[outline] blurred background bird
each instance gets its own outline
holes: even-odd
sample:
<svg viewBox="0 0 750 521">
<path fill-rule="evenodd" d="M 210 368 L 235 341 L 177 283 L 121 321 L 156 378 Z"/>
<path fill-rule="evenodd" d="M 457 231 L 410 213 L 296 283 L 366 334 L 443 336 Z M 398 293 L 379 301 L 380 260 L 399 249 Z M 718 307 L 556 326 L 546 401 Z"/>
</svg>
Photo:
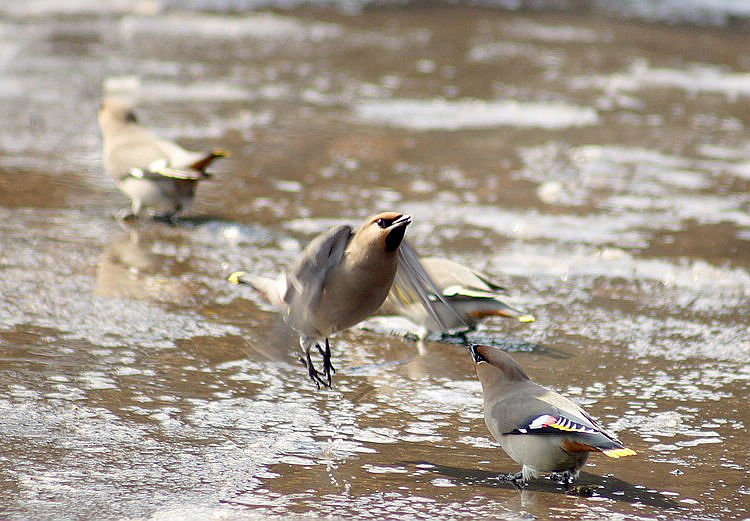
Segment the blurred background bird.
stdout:
<svg viewBox="0 0 750 521">
<path fill-rule="evenodd" d="M 521 322 L 534 322 L 534 317 L 503 302 L 499 297 L 507 292 L 503 287 L 492 281 L 488 275 L 448 259 L 436 257 L 426 257 L 419 259 L 442 296 L 442 300 L 434 299 L 433 310 L 429 310 L 405 288 L 395 282 L 384 303 L 378 311 L 376 315 L 401 315 L 418 326 L 417 334 L 420 339 L 424 339 L 432 333 L 445 331 L 446 327 L 452 333 L 462 333 L 474 329 L 482 318 L 494 316 L 514 318 Z M 436 314 L 441 320 L 436 320 Z"/>
<path fill-rule="evenodd" d="M 117 215 L 121 218 L 140 217 L 144 210 L 149 209 L 159 216 L 172 220 L 178 212 L 186 210 L 193 201 L 198 182 L 211 177 L 205 170 L 218 158 L 227 156 L 226 152 L 215 150 L 208 152 L 195 152 L 187 150 L 172 142 L 160 139 L 140 126 L 131 105 L 124 97 L 108 96 L 103 100 L 98 118 L 103 140 L 105 171 L 114 181 L 120 191 L 131 199 L 131 210 L 124 209 Z"/>
</svg>

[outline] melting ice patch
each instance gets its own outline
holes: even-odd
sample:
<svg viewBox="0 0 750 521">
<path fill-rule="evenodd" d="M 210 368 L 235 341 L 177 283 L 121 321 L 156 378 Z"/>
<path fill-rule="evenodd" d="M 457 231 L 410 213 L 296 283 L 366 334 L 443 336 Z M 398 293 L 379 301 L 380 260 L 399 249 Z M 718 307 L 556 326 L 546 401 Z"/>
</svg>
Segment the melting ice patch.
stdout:
<svg viewBox="0 0 750 521">
<path fill-rule="evenodd" d="M 160 2 L 156 0 L 120 1 L 103 2 L 99 0 L 67 0 L 63 2 L 55 0 L 29 0 L 27 1 L 8 1 L 0 3 L 0 13 L 8 14 L 14 16 L 38 16 L 96 14 L 123 13 L 134 13 L 150 15 L 156 14 L 160 9 Z"/>
<path fill-rule="evenodd" d="M 470 62 L 487 63 L 498 62 L 515 58 L 521 58 L 532 62 L 541 66 L 552 67 L 557 67 L 563 65 L 564 61 L 561 53 L 548 50 L 538 46 L 513 42 L 502 41 L 479 44 L 472 47 L 467 54 L 467 58 Z"/>
<path fill-rule="evenodd" d="M 247 89 L 226 83 L 218 82 L 194 82 L 186 84 L 171 83 L 163 80 L 159 81 L 144 82 L 138 91 L 139 97 L 144 100 L 153 101 L 190 101 L 194 100 L 213 101 L 249 101 L 252 97 L 252 93 Z"/>
<path fill-rule="evenodd" d="M 625 72 L 604 76 L 581 76 L 572 78 L 569 83 L 571 87 L 576 89 L 595 88 L 603 90 L 611 94 L 622 91 L 632 92 L 648 87 L 676 88 L 691 92 L 710 92 L 724 94 L 730 97 L 743 96 L 750 96 L 750 73 L 740 73 L 730 72 L 722 68 L 705 64 L 695 64 L 685 69 L 651 68 L 646 60 L 638 60 Z"/>
<path fill-rule="evenodd" d="M 525 166 L 516 175 L 538 183 L 537 196 L 546 203 L 564 206 L 581 206 L 590 202 L 611 212 L 652 212 L 653 217 L 666 228 L 679 228 L 682 221 L 692 219 L 700 223 L 732 222 L 743 227 L 750 226 L 750 217 L 744 209 L 747 199 L 747 195 L 728 193 L 716 195 L 706 193 L 713 185 L 714 172 L 718 167 L 741 176 L 743 167 L 750 163 L 732 163 L 694 159 L 667 155 L 657 151 L 638 147 L 590 145 L 571 149 L 560 142 L 550 142 L 540 146 L 527 148 L 519 151 Z M 652 228 L 651 224 L 645 223 L 645 227 Z"/>
<path fill-rule="evenodd" d="M 746 144 L 738 148 L 706 144 L 698 146 L 698 151 L 701 155 L 718 160 L 713 163 L 732 174 L 745 179 L 750 179 L 750 145 Z"/>
<path fill-rule="evenodd" d="M 613 36 L 583 27 L 578 27 L 571 25 L 553 25 L 536 23 L 526 20 L 512 22 L 504 25 L 503 32 L 519 38 L 525 38 L 547 42 L 552 42 L 556 43 L 565 42 L 572 42 L 593 43 L 600 41 L 611 40 Z"/>
<path fill-rule="evenodd" d="M 713 295 L 721 295 L 720 304 L 730 307 L 739 305 L 743 299 L 750 295 L 750 272 L 739 267 L 715 266 L 701 260 L 687 260 L 674 262 L 661 259 L 640 258 L 623 249 L 611 247 L 597 248 L 582 245 L 564 244 L 533 244 L 515 243 L 512 248 L 507 248 L 494 254 L 487 269 L 491 273 L 529 277 L 540 283 L 545 276 L 555 278 L 549 282 L 559 286 L 559 279 L 565 280 L 575 277 L 654 281 L 666 288 L 686 289 L 693 306 L 703 305 L 701 299 L 695 300 L 696 295 L 707 298 Z M 678 297 L 673 293 L 668 297 L 673 299 Z"/>
<path fill-rule="evenodd" d="M 687 190 L 700 190 L 710 187 L 709 174 L 702 169 L 703 165 L 682 157 L 670 156 L 657 151 L 638 147 L 589 145 L 572 149 L 559 142 L 550 142 L 543 145 L 521 149 L 520 154 L 525 166 L 517 173 L 520 177 L 540 183 L 537 194 L 545 203 L 565 205 L 580 205 L 590 199 L 595 192 L 625 194 L 633 199 L 629 205 L 641 209 L 648 208 L 656 197 L 660 200 L 676 191 L 682 193 Z"/>
<path fill-rule="evenodd" d="M 659 214 L 634 214 L 628 213 L 613 215 L 595 214 L 585 215 L 543 214 L 536 211 L 509 211 L 490 206 L 473 206 L 465 205 L 460 207 L 450 206 L 442 207 L 439 214 L 429 207 L 413 203 L 410 208 L 416 215 L 429 215 L 432 223 L 438 223 L 442 226 L 451 227 L 461 223 L 492 230 L 503 236 L 521 239 L 545 239 L 569 243 L 607 244 L 614 243 L 621 245 L 644 245 L 648 237 L 647 233 L 637 230 L 644 227 L 655 227 L 662 228 L 665 224 L 665 217 Z"/>
<path fill-rule="evenodd" d="M 120 28 L 125 37 L 133 38 L 145 34 L 157 34 L 161 36 L 191 38 L 206 38 L 235 40 L 239 38 L 253 38 L 265 40 L 276 40 L 291 41 L 307 40 L 318 41 L 340 36 L 343 30 L 335 24 L 322 22 L 304 23 L 294 18 L 268 13 L 250 13 L 241 17 L 203 14 L 172 13 L 157 17 L 130 16 L 123 19 Z"/>
<path fill-rule="evenodd" d="M 600 120 L 596 111 L 592 108 L 573 105 L 560 102 L 520 102 L 513 100 L 488 101 L 473 99 L 450 100 L 440 99 L 419 100 L 415 99 L 393 99 L 391 100 L 367 100 L 358 102 L 353 105 L 354 112 L 362 119 L 376 123 L 419 130 L 455 130 L 477 128 L 489 128 L 507 126 L 553 129 L 597 125 Z"/>
<path fill-rule="evenodd" d="M 695 24 L 701 26 L 724 25 L 737 18 L 741 19 L 750 16 L 750 5 L 744 0 L 661 0 L 657 2 L 650 0 L 599 0 L 597 3 L 608 11 L 617 13 L 627 18 L 635 18 L 651 22 L 658 21 L 673 24 Z"/>
<path fill-rule="evenodd" d="M 351 220 L 337 219 L 333 218 L 329 219 L 324 219 L 320 218 L 316 219 L 310 218 L 305 218 L 303 219 L 296 219 L 286 222 L 284 227 L 293 232 L 308 234 L 315 234 L 324 232 L 333 227 L 344 224 L 355 226 Z"/>
</svg>

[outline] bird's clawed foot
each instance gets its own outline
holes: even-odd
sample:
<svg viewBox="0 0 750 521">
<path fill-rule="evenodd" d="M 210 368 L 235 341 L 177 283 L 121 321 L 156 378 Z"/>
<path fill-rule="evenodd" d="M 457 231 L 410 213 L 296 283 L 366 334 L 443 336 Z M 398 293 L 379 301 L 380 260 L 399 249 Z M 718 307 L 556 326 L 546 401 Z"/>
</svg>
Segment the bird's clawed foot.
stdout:
<svg viewBox="0 0 750 521">
<path fill-rule="evenodd" d="M 130 220 L 137 220 L 139 216 L 131 208 L 125 207 L 127 208 L 122 208 L 117 212 L 115 217 L 120 223 L 124 223 Z"/>
<path fill-rule="evenodd" d="M 331 375 L 336 372 L 332 364 L 331 359 L 331 354 L 330 345 L 327 337 L 325 340 L 325 350 L 322 349 L 319 344 L 316 344 L 317 349 L 323 358 L 323 374 L 327 377 L 328 387 L 331 388 Z"/>
<path fill-rule="evenodd" d="M 502 474 L 499 477 L 500 480 L 510 482 L 515 488 L 520 490 L 524 488 L 526 484 L 526 480 L 524 479 L 523 472 L 516 473 Z"/>
<path fill-rule="evenodd" d="M 549 476 L 550 480 L 557 482 L 563 485 L 566 492 L 571 490 L 576 479 L 576 473 L 568 472 L 563 472 L 561 473 L 554 473 Z"/>
<path fill-rule="evenodd" d="M 306 366 L 311 380 L 315 383 L 318 390 L 322 387 L 331 388 L 332 380 L 332 373 L 335 373 L 335 369 L 331 362 L 331 353 L 328 339 L 326 337 L 324 350 L 318 342 L 315 346 L 322 357 L 323 361 L 323 368 L 321 372 L 316 369 L 311 359 L 310 350 L 306 350 L 305 356 L 302 360 Z"/>
<path fill-rule="evenodd" d="M 161 221 L 171 226 L 176 226 L 180 219 L 176 216 L 181 210 L 181 206 L 178 206 L 175 210 L 160 215 L 154 216 L 155 220 Z"/>
</svg>

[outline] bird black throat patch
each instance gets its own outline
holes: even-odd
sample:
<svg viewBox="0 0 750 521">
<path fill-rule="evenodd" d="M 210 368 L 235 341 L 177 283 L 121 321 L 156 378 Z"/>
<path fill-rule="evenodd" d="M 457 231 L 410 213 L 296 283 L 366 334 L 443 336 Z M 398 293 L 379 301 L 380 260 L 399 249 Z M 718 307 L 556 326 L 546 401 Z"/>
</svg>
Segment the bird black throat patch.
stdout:
<svg viewBox="0 0 750 521">
<path fill-rule="evenodd" d="M 398 227 L 390 231 L 387 235 L 385 239 L 385 246 L 387 251 L 395 251 L 400 245 L 404 237 L 406 229 L 406 226 L 398 226 Z"/>
</svg>

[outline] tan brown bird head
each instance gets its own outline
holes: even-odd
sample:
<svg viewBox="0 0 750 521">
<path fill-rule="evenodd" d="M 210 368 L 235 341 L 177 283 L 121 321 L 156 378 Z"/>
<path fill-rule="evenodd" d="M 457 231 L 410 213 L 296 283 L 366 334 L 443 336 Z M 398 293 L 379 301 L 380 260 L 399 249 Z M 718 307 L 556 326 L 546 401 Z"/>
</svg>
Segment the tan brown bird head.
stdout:
<svg viewBox="0 0 750 521">
<path fill-rule="evenodd" d="M 120 123 L 120 124 L 137 122 L 137 119 L 130 103 L 123 98 L 115 96 L 108 96 L 102 101 L 99 113 L 99 124 L 103 128 L 110 124 Z"/>
<path fill-rule="evenodd" d="M 412 221 L 411 216 L 394 212 L 387 212 L 375 215 L 366 220 L 355 235 L 354 240 L 363 242 L 369 244 L 378 244 L 382 246 L 381 250 L 389 253 L 397 251 L 403 239 L 407 227 Z"/>
<path fill-rule="evenodd" d="M 492 382 L 505 383 L 527 381 L 529 378 L 524 369 L 509 355 L 499 348 L 483 345 L 477 345 L 471 344 L 470 349 L 475 365 L 477 375 L 484 386 Z"/>
</svg>

